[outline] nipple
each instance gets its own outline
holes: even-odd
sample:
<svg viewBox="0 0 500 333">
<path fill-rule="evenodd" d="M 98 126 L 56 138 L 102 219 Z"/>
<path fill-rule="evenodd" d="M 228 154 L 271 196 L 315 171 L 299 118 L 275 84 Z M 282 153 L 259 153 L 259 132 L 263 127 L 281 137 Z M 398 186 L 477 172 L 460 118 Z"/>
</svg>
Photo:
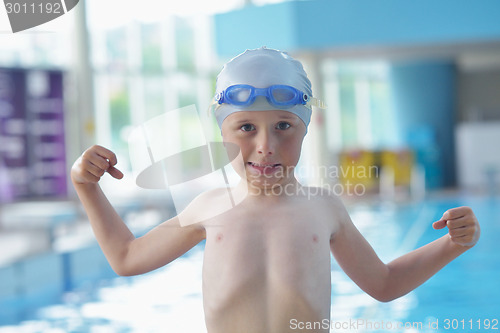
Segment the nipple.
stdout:
<svg viewBox="0 0 500 333">
<path fill-rule="evenodd" d="M 223 239 L 223 235 L 222 233 L 218 233 L 216 236 L 216 242 L 221 242 Z"/>
<path fill-rule="evenodd" d="M 318 243 L 319 239 L 318 235 L 317 234 L 313 234 L 312 238 L 314 243 Z"/>
</svg>

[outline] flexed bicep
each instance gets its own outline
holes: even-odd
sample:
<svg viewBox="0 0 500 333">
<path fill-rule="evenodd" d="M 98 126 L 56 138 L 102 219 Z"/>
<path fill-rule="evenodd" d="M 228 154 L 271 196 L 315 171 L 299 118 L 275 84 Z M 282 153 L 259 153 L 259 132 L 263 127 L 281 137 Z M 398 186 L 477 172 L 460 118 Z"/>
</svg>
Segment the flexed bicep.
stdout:
<svg viewBox="0 0 500 333">
<path fill-rule="evenodd" d="M 135 239 L 130 243 L 125 260 L 125 273 L 121 275 L 136 275 L 151 271 L 167 264 L 181 256 L 203 240 L 205 237 L 205 229 L 199 224 L 184 226 L 180 225 L 178 217 L 175 217 L 160 224 L 143 236 Z"/>
<path fill-rule="evenodd" d="M 351 221 L 346 211 L 346 217 L 342 219 L 339 228 L 331 239 L 330 244 L 331 252 L 340 266 L 349 277 L 363 290 L 378 300 L 380 291 L 384 288 L 386 279 L 389 272 L 387 267 L 380 259 L 372 247 Z"/>
</svg>

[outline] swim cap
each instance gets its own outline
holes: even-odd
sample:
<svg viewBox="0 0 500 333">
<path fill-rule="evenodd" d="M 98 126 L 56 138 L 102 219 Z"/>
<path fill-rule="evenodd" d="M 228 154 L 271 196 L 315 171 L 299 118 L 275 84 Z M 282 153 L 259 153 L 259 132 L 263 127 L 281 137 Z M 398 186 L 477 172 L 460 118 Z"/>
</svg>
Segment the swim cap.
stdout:
<svg viewBox="0 0 500 333">
<path fill-rule="evenodd" d="M 306 74 L 301 63 L 285 53 L 277 50 L 262 47 L 257 49 L 248 50 L 232 59 L 225 65 L 217 77 L 216 86 L 216 96 L 230 86 L 238 84 L 243 84 L 250 85 L 257 88 L 266 88 L 272 85 L 286 85 L 291 86 L 305 93 L 309 96 L 312 96 L 311 83 Z M 270 104 L 264 96 L 257 96 L 253 104 L 246 106 L 240 106 L 229 104 L 218 104 L 214 112 L 220 129 L 225 118 L 234 112 L 243 111 L 260 111 L 281 109 L 292 113 L 296 115 L 304 122 L 306 129 L 310 121 L 312 111 L 310 105 L 304 105 L 300 104 L 289 107 L 278 107 Z"/>
</svg>

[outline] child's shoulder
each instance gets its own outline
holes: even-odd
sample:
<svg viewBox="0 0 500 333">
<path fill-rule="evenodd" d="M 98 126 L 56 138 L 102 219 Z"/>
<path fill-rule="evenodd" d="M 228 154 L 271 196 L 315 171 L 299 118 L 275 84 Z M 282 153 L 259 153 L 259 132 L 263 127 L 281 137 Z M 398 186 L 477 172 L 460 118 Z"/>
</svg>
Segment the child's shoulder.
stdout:
<svg viewBox="0 0 500 333">
<path fill-rule="evenodd" d="M 193 199 L 179 215 L 181 225 L 185 225 L 203 222 L 230 210 L 240 201 L 236 192 L 229 188 L 215 188 L 201 193 Z"/>
<path fill-rule="evenodd" d="M 228 188 L 224 188 L 220 187 L 222 188 L 215 188 L 208 190 L 205 191 L 196 196 L 193 200 L 193 202 L 197 201 L 202 202 L 212 202 L 218 199 L 222 196 L 226 195 Z"/>
<path fill-rule="evenodd" d="M 345 207 L 343 202 L 339 195 L 334 192 L 330 189 L 326 187 L 307 186 L 303 186 L 301 192 L 300 196 L 303 202 L 311 204 L 309 205 L 314 205 L 319 208 L 321 207 L 328 210 L 332 213 L 336 213 L 340 210 L 344 211 Z"/>
<path fill-rule="evenodd" d="M 308 186 L 303 188 L 303 192 L 300 199 L 302 203 L 299 207 L 308 212 L 311 216 L 321 221 L 326 221 L 327 225 L 331 226 L 331 231 L 332 235 L 338 230 L 339 226 L 349 219 L 346 209 L 339 195 L 327 188 L 323 187 Z"/>
</svg>

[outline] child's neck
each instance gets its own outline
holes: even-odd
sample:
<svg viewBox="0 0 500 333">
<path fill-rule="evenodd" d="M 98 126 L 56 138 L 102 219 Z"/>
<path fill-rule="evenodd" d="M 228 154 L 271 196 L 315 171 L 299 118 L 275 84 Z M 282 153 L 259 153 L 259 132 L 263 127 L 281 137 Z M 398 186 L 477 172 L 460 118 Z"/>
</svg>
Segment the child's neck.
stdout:
<svg viewBox="0 0 500 333">
<path fill-rule="evenodd" d="M 248 191 L 248 198 L 263 199 L 270 199 L 279 200 L 284 199 L 288 197 L 295 196 L 300 193 L 300 189 L 302 186 L 295 177 L 291 177 L 291 178 L 281 182 L 274 184 L 266 186 L 257 186 L 248 182 L 244 183 L 243 182 L 238 185 L 242 187 L 246 186 Z"/>
</svg>

